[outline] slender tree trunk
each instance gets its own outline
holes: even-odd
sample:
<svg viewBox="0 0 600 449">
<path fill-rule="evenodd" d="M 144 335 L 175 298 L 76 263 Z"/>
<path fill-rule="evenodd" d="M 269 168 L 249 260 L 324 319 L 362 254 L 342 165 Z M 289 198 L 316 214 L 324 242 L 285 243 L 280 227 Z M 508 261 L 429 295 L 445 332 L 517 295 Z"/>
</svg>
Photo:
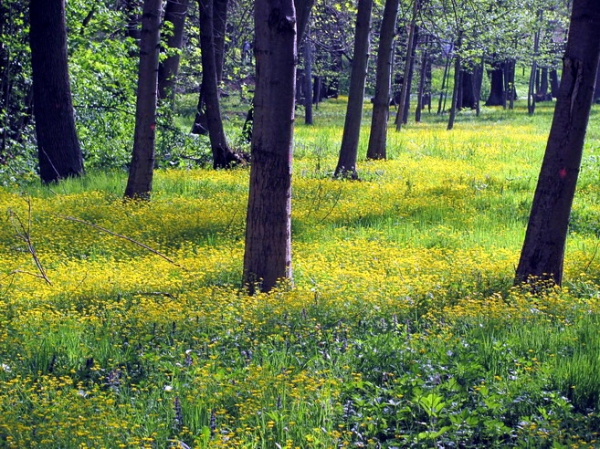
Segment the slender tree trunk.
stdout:
<svg viewBox="0 0 600 449">
<path fill-rule="evenodd" d="M 420 124 L 421 120 L 422 109 L 424 108 L 423 99 L 424 101 L 424 92 L 426 81 L 426 73 L 428 65 L 428 45 L 429 35 L 426 39 L 426 44 L 422 51 L 420 68 L 419 81 L 418 91 L 417 98 L 417 105 L 415 113 L 415 122 Z"/>
<path fill-rule="evenodd" d="M 443 104 L 445 104 L 445 97 L 447 93 L 448 75 L 451 62 L 451 57 L 449 54 L 445 63 L 442 81 L 442 85 L 440 91 L 440 95 L 438 105 L 437 116 L 443 113 L 445 109 L 442 108 Z"/>
<path fill-rule="evenodd" d="M 340 177 L 357 178 L 356 165 L 363 108 L 365 82 L 368 59 L 370 22 L 373 0 L 358 0 L 358 7 L 354 48 L 354 54 L 351 71 L 349 95 L 341 146 L 338 163 L 333 177 Z"/>
<path fill-rule="evenodd" d="M 213 27 L 213 0 L 198 0 L 200 16 L 200 33 L 202 56 L 203 79 L 202 84 L 202 94 L 206 108 L 207 125 L 213 158 L 213 165 L 214 169 L 223 168 L 230 168 L 232 164 L 237 164 L 241 160 L 230 148 L 224 131 L 220 109 L 217 74 L 218 70 L 216 63 Z"/>
<path fill-rule="evenodd" d="M 316 0 L 295 0 L 294 2 L 296 10 L 297 28 L 297 47 L 303 41 L 310 17 L 311 10 Z"/>
<path fill-rule="evenodd" d="M 532 116 L 535 112 L 536 99 L 535 96 L 535 90 L 536 78 L 538 70 L 537 60 L 539 51 L 539 47 L 540 37 L 541 32 L 537 30 L 534 35 L 534 57 L 531 70 L 528 89 L 528 97 L 527 101 L 528 109 L 528 114 Z M 543 10 L 538 10 L 538 17 L 540 24 L 543 17 Z"/>
<path fill-rule="evenodd" d="M 414 72 L 416 53 L 418 45 L 420 28 L 415 25 L 415 30 L 413 42 L 413 47 L 409 70 L 408 78 L 406 86 L 407 92 L 405 101 L 404 106 L 404 112 L 402 116 L 402 124 L 407 124 L 410 108 L 411 99 L 412 85 L 414 77 Z"/>
<path fill-rule="evenodd" d="M 65 0 L 30 0 L 30 39 L 35 119 L 40 176 L 43 183 L 57 182 L 64 178 L 81 176 L 84 171 L 82 154 L 76 132 L 68 70 L 65 7 Z"/>
<path fill-rule="evenodd" d="M 453 90 L 452 101 L 447 128 L 447 130 L 452 130 L 454 125 L 456 115 L 458 98 L 459 93 L 459 89 L 462 83 L 461 78 L 462 73 L 461 69 L 462 63 L 460 53 L 462 42 L 462 32 L 459 33 L 456 45 L 455 57 L 454 80 L 454 86 Z"/>
<path fill-rule="evenodd" d="M 246 227 L 243 282 L 251 295 L 258 290 L 269 291 L 281 280 L 292 280 L 291 237 L 291 189 L 295 83 L 296 77 L 296 43 L 295 8 L 292 0 L 255 0 L 255 48 L 256 66 L 255 121 L 252 143 L 252 161 L 250 177 L 250 187 Z"/>
<path fill-rule="evenodd" d="M 304 82 L 305 90 L 306 94 L 304 95 L 305 117 L 305 124 L 309 125 L 313 125 L 312 94 L 312 42 L 307 38 L 304 43 L 304 55 L 305 71 Z"/>
<path fill-rule="evenodd" d="M 182 49 L 185 20 L 188 6 L 188 0 L 167 0 L 164 21 L 171 23 L 171 32 L 167 39 L 166 44 L 168 48 L 178 50 Z M 174 102 L 176 79 L 178 73 L 180 57 L 178 51 L 168 56 L 160 62 L 158 72 L 158 93 L 159 99 L 168 99 L 172 106 Z"/>
<path fill-rule="evenodd" d="M 580 167 L 586 130 L 591 106 L 600 50 L 600 4 L 595 0 L 574 0 L 566 51 L 563 60 L 563 76 L 555 109 L 554 117 L 534 198 L 524 243 L 515 279 L 515 283 L 550 280 L 558 285 L 562 283 L 564 254 L 570 213 Z"/>
<path fill-rule="evenodd" d="M 389 113 L 391 82 L 392 54 L 394 35 L 399 3 L 398 0 L 386 0 L 385 4 L 380 32 L 380 38 L 377 58 L 375 95 L 373 102 L 373 109 L 371 127 L 367 155 L 367 159 L 386 159 L 387 125 Z"/>
<path fill-rule="evenodd" d="M 551 69 L 549 75 L 550 79 L 551 93 L 552 98 L 557 98 L 559 90 L 560 80 L 559 81 L 558 71 L 555 69 Z"/>
<path fill-rule="evenodd" d="M 161 12 L 162 0 L 145 0 L 143 9 L 137 94 L 136 109 L 136 119 L 134 137 L 133 155 L 124 197 L 130 198 L 149 199 L 152 188 L 153 173 L 155 157 L 155 144 L 158 70 Z"/>
<path fill-rule="evenodd" d="M 474 85 L 475 92 L 474 94 L 476 101 L 476 116 L 479 117 L 481 109 L 480 104 L 481 106 L 481 92 L 483 80 L 483 76 L 485 68 L 485 56 L 483 53 L 481 57 L 480 63 L 476 71 L 476 79 Z"/>
<path fill-rule="evenodd" d="M 213 55 L 217 81 L 217 96 L 219 96 L 218 87 L 222 80 L 222 76 L 225 50 L 224 50 L 227 19 L 228 0 L 203 0 L 204 3 L 209 2 L 212 13 L 212 24 L 206 24 L 212 28 L 212 43 L 208 49 Z M 206 111 L 206 93 L 203 85 L 204 81 L 204 62 L 203 64 L 203 79 L 198 98 L 195 117 L 191 132 L 195 134 L 200 134 L 204 135 L 209 134 L 208 123 L 208 119 Z M 200 17 L 201 22 L 203 17 Z"/>
<path fill-rule="evenodd" d="M 413 7 L 410 25 L 409 26 L 409 31 L 404 71 L 404 79 L 401 90 L 400 101 L 395 120 L 396 131 L 400 131 L 404 122 L 405 111 L 407 98 L 410 94 L 410 85 L 409 81 L 414 51 L 414 45 L 416 30 L 416 22 L 420 6 L 420 0 L 413 0 Z"/>
<path fill-rule="evenodd" d="M 514 109 L 514 102 L 517 96 L 516 88 L 515 84 L 515 80 L 516 60 L 512 59 L 508 61 L 509 68 L 508 75 L 509 96 L 508 94 L 509 105 L 509 109 L 512 110 Z"/>
</svg>

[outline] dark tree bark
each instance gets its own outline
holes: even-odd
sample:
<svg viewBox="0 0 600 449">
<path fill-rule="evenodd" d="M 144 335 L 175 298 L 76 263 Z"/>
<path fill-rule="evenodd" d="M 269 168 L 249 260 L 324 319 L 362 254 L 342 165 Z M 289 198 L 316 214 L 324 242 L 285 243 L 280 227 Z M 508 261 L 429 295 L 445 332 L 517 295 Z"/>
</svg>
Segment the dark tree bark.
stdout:
<svg viewBox="0 0 600 449">
<path fill-rule="evenodd" d="M 211 3 L 213 21 L 212 22 L 212 47 L 208 50 L 214 53 L 217 81 L 217 88 L 221 81 L 222 77 L 225 49 L 224 50 L 227 19 L 228 0 L 203 0 Z M 204 135 L 209 134 L 208 125 L 208 118 L 206 113 L 205 94 L 204 86 L 201 85 L 197 106 L 195 119 L 191 132 L 195 134 L 200 134 Z M 204 71 L 202 84 L 204 83 Z M 204 70 L 204 62 L 203 64 L 203 72 Z M 201 22 L 203 17 L 200 17 Z"/>
<path fill-rule="evenodd" d="M 63 178 L 80 176 L 84 173 L 82 153 L 76 133 L 68 69 L 65 12 L 65 0 L 30 0 L 30 39 L 35 119 L 40 176 L 43 183 L 56 182 Z"/>
<path fill-rule="evenodd" d="M 395 27 L 399 4 L 398 0 L 386 0 L 383 15 L 380 32 L 380 38 L 377 58 L 375 95 L 373 101 L 373 107 L 371 127 L 367 155 L 367 159 L 386 159 L 387 125 L 389 114 L 391 82 L 392 54 L 392 45 L 395 33 Z"/>
<path fill-rule="evenodd" d="M 407 124 L 410 108 L 411 99 L 412 85 L 414 78 L 415 57 L 418 45 L 419 39 L 420 27 L 415 25 L 412 51 L 412 55 L 410 60 L 410 64 L 408 72 L 408 77 L 406 81 L 406 96 L 404 104 L 404 111 L 402 115 L 402 124 Z"/>
<path fill-rule="evenodd" d="M 250 177 L 250 189 L 247 215 L 243 282 L 251 295 L 258 290 L 269 291 L 281 280 L 292 280 L 291 251 L 291 187 L 295 84 L 296 76 L 296 29 L 295 10 L 293 0 L 255 0 L 255 42 L 256 78 L 254 129 L 252 140 L 252 161 Z"/>
<path fill-rule="evenodd" d="M 164 22 L 169 22 L 171 25 L 171 32 L 166 41 L 167 48 L 179 50 L 182 48 L 185 21 L 188 5 L 188 0 L 167 0 L 165 11 Z M 180 57 L 179 52 L 168 56 L 159 63 L 158 76 L 158 93 L 159 99 L 168 99 L 172 105 L 174 103 L 175 91 L 176 78 L 178 73 Z"/>
<path fill-rule="evenodd" d="M 551 93 L 552 98 L 557 98 L 559 90 L 560 82 L 559 76 L 558 75 L 558 71 L 555 69 L 551 69 L 549 75 L 550 79 Z"/>
<path fill-rule="evenodd" d="M 462 70 L 461 77 L 460 104 L 460 109 L 465 108 L 476 109 L 475 85 L 476 75 L 474 72 L 470 72 L 466 70 Z"/>
<path fill-rule="evenodd" d="M 316 0 L 295 0 L 294 3 L 296 9 L 297 29 L 297 45 L 298 47 L 303 40 L 308 24 L 312 8 Z"/>
<path fill-rule="evenodd" d="M 524 243 L 516 274 L 515 283 L 532 282 L 539 280 L 550 280 L 558 285 L 562 283 L 564 253 L 570 213 L 580 168 L 584 142 L 591 106 L 600 50 L 600 4 L 595 0 L 574 0 L 567 45 L 563 63 L 563 76 L 557 101 L 552 125 L 533 202 Z"/>
<path fill-rule="evenodd" d="M 135 125 L 133 153 L 125 195 L 128 198 L 149 199 L 152 188 L 153 173 L 155 156 L 156 113 L 157 101 L 157 87 L 161 12 L 162 0 L 145 0 L 143 8 L 141 37 L 140 42 L 140 56 L 138 74 L 138 82 L 136 106 L 136 121 Z"/>
<path fill-rule="evenodd" d="M 531 69 L 528 90 L 528 95 L 527 99 L 528 113 L 529 115 L 533 115 L 535 111 L 536 100 L 535 91 L 535 85 L 538 66 L 537 61 L 538 54 L 539 50 L 540 34 L 541 34 L 540 30 L 537 30 L 534 35 L 534 58 Z M 543 15 L 543 10 L 538 10 L 538 18 L 541 22 Z"/>
<path fill-rule="evenodd" d="M 550 86 L 549 75 L 548 67 L 544 67 L 540 69 L 542 70 L 538 70 L 540 78 L 540 83 L 539 88 L 536 93 L 536 101 L 541 102 L 548 101 L 552 101 L 552 95 L 549 91 Z"/>
<path fill-rule="evenodd" d="M 445 62 L 444 70 L 442 80 L 442 85 L 440 91 L 437 114 L 439 115 L 445 112 L 445 99 L 447 95 L 447 88 L 449 71 L 451 63 L 451 58 L 449 54 Z"/>
<path fill-rule="evenodd" d="M 304 89 L 305 93 L 304 97 L 305 115 L 305 124 L 309 125 L 313 125 L 313 112 L 312 108 L 313 104 L 312 99 L 312 60 L 313 56 L 312 49 L 312 44 L 309 39 L 306 39 L 304 45 L 304 62 L 305 66 L 304 83 Z"/>
<path fill-rule="evenodd" d="M 461 44 L 462 46 L 462 32 L 459 32 L 455 48 L 456 48 L 455 58 L 454 79 L 454 85 L 451 105 L 448 123 L 447 130 L 452 130 L 455 122 L 456 115 L 457 109 L 457 105 L 459 94 L 459 90 L 462 83 L 461 79 L 462 77 L 462 72 L 461 70 L 462 62 L 460 54 Z"/>
<path fill-rule="evenodd" d="M 347 108 L 340 152 L 337 166 L 334 173 L 334 177 L 347 177 L 353 179 L 357 179 L 356 165 L 363 108 L 365 80 L 368 61 L 370 22 L 373 0 L 358 0 L 358 7 L 353 57 Z"/>
<path fill-rule="evenodd" d="M 218 69 L 216 64 L 213 25 L 213 0 L 198 0 L 200 15 L 200 31 L 203 75 L 202 86 L 202 95 L 206 109 L 207 126 L 212 150 L 214 168 L 228 168 L 240 162 L 240 157 L 231 150 L 227 141 L 224 131 L 220 109 L 217 73 Z"/>
<path fill-rule="evenodd" d="M 403 82 L 400 95 L 400 100 L 395 121 L 396 131 L 400 131 L 405 118 L 407 97 L 410 95 L 410 84 L 409 80 L 412 67 L 412 62 L 414 54 L 414 47 L 415 37 L 417 30 L 416 22 L 420 6 L 420 0 L 413 0 L 413 7 L 408 37 L 407 48 L 404 71 Z"/>
<path fill-rule="evenodd" d="M 489 73 L 491 79 L 490 92 L 487 100 L 485 104 L 487 106 L 499 106 L 503 105 L 504 99 L 504 63 L 499 63 L 497 62 L 493 64 L 492 69 Z"/>
</svg>

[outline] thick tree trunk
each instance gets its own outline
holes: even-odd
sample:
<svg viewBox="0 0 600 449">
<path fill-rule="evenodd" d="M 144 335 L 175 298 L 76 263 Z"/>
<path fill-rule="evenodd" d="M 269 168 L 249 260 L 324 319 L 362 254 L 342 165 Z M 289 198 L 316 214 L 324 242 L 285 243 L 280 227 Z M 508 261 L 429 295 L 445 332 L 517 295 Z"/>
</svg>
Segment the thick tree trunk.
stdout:
<svg viewBox="0 0 600 449">
<path fill-rule="evenodd" d="M 515 283 L 551 280 L 559 286 L 562 282 L 564 254 L 570 213 L 580 168 L 584 141 L 591 106 L 600 50 L 600 4 L 595 0 L 574 0 L 566 52 L 563 61 L 563 77 L 555 109 L 554 117 L 534 198 L 524 243 L 515 279 Z"/>
<path fill-rule="evenodd" d="M 255 55 L 256 61 L 255 122 L 252 143 L 252 161 L 250 177 L 250 187 L 246 227 L 243 282 L 251 295 L 258 290 L 269 291 L 281 280 L 292 280 L 291 253 L 291 188 L 296 58 L 296 41 L 295 10 L 293 0 L 255 0 Z"/>
<path fill-rule="evenodd" d="M 410 87 L 411 83 L 409 82 L 411 69 L 412 69 L 412 61 L 414 53 L 414 48 L 415 36 L 417 31 L 416 22 L 420 6 L 420 0 L 413 0 L 413 7 L 410 25 L 409 26 L 409 32 L 405 62 L 403 82 L 401 90 L 399 106 L 397 112 L 396 118 L 395 119 L 396 131 L 400 131 L 405 121 L 407 97 L 410 95 Z"/>
<path fill-rule="evenodd" d="M 171 32 L 168 37 L 166 42 L 167 48 L 179 50 L 182 48 L 184 31 L 184 27 L 188 4 L 188 0 L 168 0 L 166 5 L 164 21 L 170 23 Z M 158 72 L 158 93 L 159 99 L 168 99 L 172 106 L 174 101 L 175 93 L 176 78 L 178 73 L 180 56 L 178 51 L 170 55 L 160 62 Z"/>
<path fill-rule="evenodd" d="M 157 91 L 161 12 L 162 0 L 145 0 L 143 9 L 137 94 L 136 109 L 136 119 L 134 137 L 133 155 L 127 184 L 124 197 L 130 198 L 149 199 L 152 188 L 155 152 Z"/>
<path fill-rule="evenodd" d="M 490 92 L 487 100 L 485 104 L 487 106 L 499 106 L 503 105 L 504 99 L 504 63 L 494 63 L 490 72 L 491 81 L 490 88 Z"/>
<path fill-rule="evenodd" d="M 35 119 L 40 176 L 43 183 L 56 182 L 64 178 L 83 175 L 83 158 L 76 132 L 68 71 L 65 8 L 65 0 L 30 0 L 30 39 Z"/>
<path fill-rule="evenodd" d="M 380 38 L 377 59 L 375 93 L 373 101 L 373 107 L 371 127 L 367 155 L 367 159 L 386 159 L 387 124 L 389 115 L 390 94 L 391 86 L 392 47 L 395 31 L 395 27 L 399 4 L 398 0 L 386 0 L 383 15 L 380 33 Z"/>
<path fill-rule="evenodd" d="M 476 108 L 475 87 L 475 80 L 476 76 L 474 72 L 469 72 L 465 70 L 462 70 L 461 77 L 460 105 L 459 109 L 465 108 L 474 109 Z"/>
<path fill-rule="evenodd" d="M 220 168 L 230 168 L 232 164 L 237 164 L 240 160 L 239 156 L 232 151 L 227 141 L 223 126 L 220 109 L 217 74 L 218 69 L 216 64 L 213 25 L 213 0 L 198 0 L 200 15 L 200 33 L 202 56 L 203 77 L 202 86 L 202 94 L 206 108 L 207 127 L 210 140 L 213 159 L 213 166 L 215 169 Z"/>
<path fill-rule="evenodd" d="M 358 7 L 354 48 L 354 54 L 351 71 L 349 95 L 341 146 L 338 163 L 333 177 L 340 177 L 357 178 L 356 166 L 361 123 L 363 110 L 364 90 L 368 59 L 370 22 L 373 0 L 358 0 Z"/>
</svg>

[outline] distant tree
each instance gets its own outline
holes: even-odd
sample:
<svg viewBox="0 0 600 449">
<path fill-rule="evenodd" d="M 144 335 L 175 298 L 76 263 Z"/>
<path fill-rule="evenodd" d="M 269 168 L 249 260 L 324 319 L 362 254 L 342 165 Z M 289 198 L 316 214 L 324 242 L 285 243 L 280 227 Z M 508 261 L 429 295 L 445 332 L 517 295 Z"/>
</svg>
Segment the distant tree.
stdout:
<svg viewBox="0 0 600 449">
<path fill-rule="evenodd" d="M 563 60 L 563 74 L 551 129 L 534 197 L 526 234 L 514 282 L 519 283 L 540 280 L 550 280 L 558 285 L 562 283 L 564 255 L 569 219 L 581 162 L 584 140 L 591 107 L 600 50 L 600 3 L 595 0 L 574 0 L 566 50 Z"/>
<path fill-rule="evenodd" d="M 393 41 L 395 34 L 399 0 L 386 0 L 383 15 L 380 32 L 376 71 L 375 95 L 373 99 L 373 109 L 371 127 L 368 147 L 367 152 L 367 158 L 372 159 L 386 159 L 387 126 L 389 114 L 391 83 L 391 78 Z"/>
<path fill-rule="evenodd" d="M 165 28 L 168 28 L 168 35 L 165 42 L 168 52 L 166 57 L 159 62 L 158 77 L 158 93 L 159 99 L 168 99 L 172 104 L 174 100 L 176 79 L 179 69 L 180 53 L 183 43 L 184 28 L 188 5 L 188 0 L 167 0 L 164 17 Z"/>
<path fill-rule="evenodd" d="M 350 87 L 348 95 L 348 102 L 338 163 L 333 176 L 337 177 L 357 178 L 356 166 L 361 123 L 362 119 L 365 83 L 369 50 L 370 23 L 373 0 L 358 0 L 358 10 L 357 14 L 354 50 L 350 80 Z"/>
<path fill-rule="evenodd" d="M 136 113 L 133 152 L 125 194 L 129 198 L 149 199 L 152 188 L 153 173 L 155 160 L 156 118 L 158 70 L 160 35 L 160 26 L 162 11 L 162 0 L 145 0 L 143 7 L 137 94 L 136 107 Z"/>
<path fill-rule="evenodd" d="M 413 59 L 415 51 L 415 47 L 417 30 L 417 22 L 420 5 L 421 0 L 412 0 L 412 13 L 409 25 L 408 38 L 404 69 L 403 81 L 401 89 L 399 105 L 395 120 L 396 128 L 397 132 L 401 130 L 402 124 L 404 124 L 407 113 L 406 107 L 407 101 L 410 95 L 410 86 L 411 70 L 413 66 Z"/>
<path fill-rule="evenodd" d="M 291 252 L 291 181 L 297 46 L 295 10 L 293 0 L 255 0 L 255 33 L 256 87 L 254 99 L 254 128 L 252 138 L 252 159 L 246 229 L 243 281 L 251 295 L 257 290 L 270 291 L 280 279 L 292 279 Z"/>
<path fill-rule="evenodd" d="M 43 183 L 56 182 L 64 178 L 81 176 L 84 171 L 82 154 L 76 132 L 68 69 L 65 8 L 65 0 L 30 0 L 30 37 L 34 108 L 40 176 Z"/>
</svg>

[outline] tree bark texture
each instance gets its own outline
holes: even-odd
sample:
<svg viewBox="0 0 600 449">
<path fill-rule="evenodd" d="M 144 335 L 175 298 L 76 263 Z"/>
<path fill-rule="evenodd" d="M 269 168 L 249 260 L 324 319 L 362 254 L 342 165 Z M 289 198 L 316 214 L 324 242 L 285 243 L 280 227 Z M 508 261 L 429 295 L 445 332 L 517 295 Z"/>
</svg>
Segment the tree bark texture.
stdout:
<svg viewBox="0 0 600 449">
<path fill-rule="evenodd" d="M 591 107 L 600 50 L 600 4 L 595 0 L 574 0 L 566 51 L 563 60 L 563 74 L 551 129 L 532 206 L 524 243 L 515 278 L 516 283 L 534 281 L 539 279 L 552 281 L 558 285 L 562 283 L 564 254 L 570 213 L 580 168 L 586 130 Z"/>
<path fill-rule="evenodd" d="M 358 6 L 353 57 L 352 64 L 347 108 L 338 163 L 334 173 L 334 177 L 340 177 L 357 178 L 356 166 L 363 109 L 365 81 L 368 62 L 370 22 L 373 3 L 373 0 L 358 0 Z"/>
<path fill-rule="evenodd" d="M 125 196 L 129 198 L 149 199 L 152 188 L 152 184 L 155 156 L 156 119 L 158 68 L 160 40 L 160 27 L 162 0 L 145 0 L 142 15 L 142 26 L 140 42 L 140 53 L 138 75 L 138 82 L 136 106 L 136 117 L 133 152 Z"/>
<path fill-rule="evenodd" d="M 213 159 L 213 166 L 215 169 L 222 168 L 230 168 L 232 164 L 238 163 L 239 159 L 229 146 L 226 137 L 223 126 L 220 108 L 215 50 L 213 28 L 213 0 L 198 0 L 200 15 L 200 33 L 202 56 L 203 79 L 202 82 L 202 95 L 206 109 L 207 126 L 210 140 Z"/>
<path fill-rule="evenodd" d="M 492 65 L 492 69 L 489 73 L 491 81 L 490 88 L 490 92 L 487 100 L 485 104 L 487 106 L 499 106 L 503 105 L 504 99 L 504 63 L 499 63 L 497 62 Z"/>
<path fill-rule="evenodd" d="M 299 47 L 303 40 L 308 24 L 312 8 L 316 0 L 295 0 L 294 3 L 296 9 L 297 27 L 297 47 Z"/>
<path fill-rule="evenodd" d="M 399 5 L 398 0 L 386 0 L 383 15 L 380 32 L 380 38 L 377 56 L 375 93 L 373 101 L 373 108 L 371 126 L 367 154 L 367 159 L 386 159 L 387 132 L 389 113 L 391 82 L 392 56 L 393 44 L 395 33 L 395 28 Z"/>
<path fill-rule="evenodd" d="M 166 42 L 168 48 L 177 50 L 175 54 L 170 55 L 160 62 L 158 72 L 158 91 L 159 99 L 168 99 L 172 105 L 176 94 L 175 93 L 176 78 L 178 73 L 180 57 L 178 50 L 182 48 L 185 22 L 189 0 L 168 0 L 165 9 L 164 23 L 171 23 L 171 30 Z"/>
<path fill-rule="evenodd" d="M 254 100 L 254 127 L 251 146 L 252 158 L 249 198 L 247 214 L 243 282 L 251 295 L 258 290 L 269 291 L 281 280 L 292 280 L 291 239 L 291 190 L 294 113 L 297 53 L 295 8 L 293 0 L 255 0 L 255 35 L 256 85 Z"/>
<path fill-rule="evenodd" d="M 454 83 L 451 106 L 450 110 L 448 123 L 447 130 L 452 130 L 454 125 L 456 116 L 458 99 L 459 95 L 459 90 L 462 84 L 462 59 L 460 55 L 460 51 L 462 44 L 462 32 L 459 32 L 456 44 L 455 62 L 454 75 Z"/>
<path fill-rule="evenodd" d="M 81 176 L 84 171 L 82 154 L 76 132 L 68 69 L 65 12 L 65 0 L 30 0 L 30 39 L 35 120 L 40 176 L 43 183 L 56 182 L 63 178 Z"/>
</svg>

